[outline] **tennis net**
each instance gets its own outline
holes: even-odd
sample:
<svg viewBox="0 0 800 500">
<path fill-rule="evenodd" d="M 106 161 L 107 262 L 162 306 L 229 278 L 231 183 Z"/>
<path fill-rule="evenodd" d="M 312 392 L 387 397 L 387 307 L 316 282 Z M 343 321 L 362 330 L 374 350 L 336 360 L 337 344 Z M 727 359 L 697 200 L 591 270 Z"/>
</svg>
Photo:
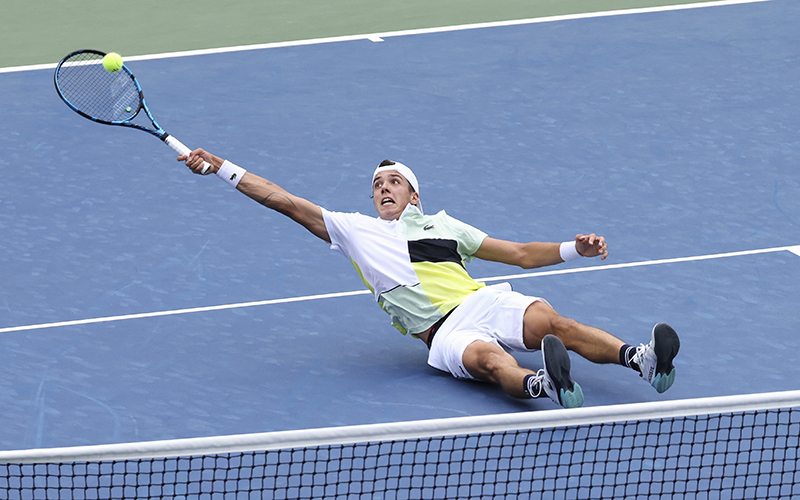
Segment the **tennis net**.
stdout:
<svg viewBox="0 0 800 500">
<path fill-rule="evenodd" d="M 330 499 L 629 498 L 800 498 L 798 480 L 798 446 L 800 439 L 800 391 L 497 415 L 138 443 L 0 452 L 0 499 L 122 499 L 135 498 L 228 499 Z"/>
</svg>

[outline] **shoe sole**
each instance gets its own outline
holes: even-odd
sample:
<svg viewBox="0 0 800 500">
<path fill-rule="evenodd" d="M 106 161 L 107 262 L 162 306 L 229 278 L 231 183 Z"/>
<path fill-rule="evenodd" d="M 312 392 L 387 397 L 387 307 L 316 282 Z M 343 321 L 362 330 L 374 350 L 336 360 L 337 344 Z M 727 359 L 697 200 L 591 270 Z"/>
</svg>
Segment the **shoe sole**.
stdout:
<svg viewBox="0 0 800 500">
<path fill-rule="evenodd" d="M 542 347 L 546 371 L 556 387 L 559 398 L 559 403 L 565 408 L 577 408 L 582 406 L 584 401 L 584 397 L 582 389 L 579 384 L 573 381 L 570 376 L 571 365 L 568 352 L 561 340 L 552 335 L 546 335 L 542 342 Z"/>
<path fill-rule="evenodd" d="M 673 362 L 679 351 L 680 347 L 680 341 L 678 336 L 674 329 L 665 323 L 659 323 L 653 327 L 652 337 L 654 346 L 654 351 L 657 357 L 656 370 L 656 374 L 651 384 L 659 393 L 663 393 L 673 385 L 675 379 L 676 371 Z"/>
</svg>

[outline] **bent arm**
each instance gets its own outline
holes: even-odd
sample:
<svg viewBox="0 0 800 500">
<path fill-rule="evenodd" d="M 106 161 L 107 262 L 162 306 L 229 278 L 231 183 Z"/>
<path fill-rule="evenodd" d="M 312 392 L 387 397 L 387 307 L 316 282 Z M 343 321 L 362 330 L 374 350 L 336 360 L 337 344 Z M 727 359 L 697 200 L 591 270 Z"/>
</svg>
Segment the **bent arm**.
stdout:
<svg viewBox="0 0 800 500">
<path fill-rule="evenodd" d="M 560 243 L 531 242 L 526 244 L 486 237 L 476 253 L 475 257 L 485 260 L 505 263 L 510 265 L 514 265 L 527 269 L 539 268 L 564 262 L 559 251 Z M 586 257 L 593 257 L 600 256 L 603 261 L 608 255 L 607 246 L 603 237 L 593 234 L 587 235 L 579 234 L 575 236 L 576 248 L 579 255 Z"/>
<path fill-rule="evenodd" d="M 294 195 L 268 180 L 250 172 L 246 172 L 237 185 L 236 189 L 262 205 L 285 215 L 309 230 L 312 234 L 329 243 L 330 239 L 324 221 L 321 207 L 303 198 Z M 211 165 L 206 174 L 217 173 L 225 160 L 199 148 L 188 155 L 182 155 L 178 157 L 178 161 L 185 161 L 186 165 L 195 173 L 201 173 L 203 160 Z"/>
</svg>

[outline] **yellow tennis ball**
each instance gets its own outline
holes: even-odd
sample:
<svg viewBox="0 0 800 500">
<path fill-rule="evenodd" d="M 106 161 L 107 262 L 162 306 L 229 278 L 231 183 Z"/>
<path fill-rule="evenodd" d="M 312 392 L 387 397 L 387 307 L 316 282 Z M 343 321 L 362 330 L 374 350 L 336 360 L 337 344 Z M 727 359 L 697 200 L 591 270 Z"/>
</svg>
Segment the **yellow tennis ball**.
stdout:
<svg viewBox="0 0 800 500">
<path fill-rule="evenodd" d="M 103 66 L 107 71 L 111 72 L 115 72 L 120 70 L 123 65 L 123 61 L 121 57 L 118 53 L 113 52 L 106 54 L 103 58 Z"/>
</svg>

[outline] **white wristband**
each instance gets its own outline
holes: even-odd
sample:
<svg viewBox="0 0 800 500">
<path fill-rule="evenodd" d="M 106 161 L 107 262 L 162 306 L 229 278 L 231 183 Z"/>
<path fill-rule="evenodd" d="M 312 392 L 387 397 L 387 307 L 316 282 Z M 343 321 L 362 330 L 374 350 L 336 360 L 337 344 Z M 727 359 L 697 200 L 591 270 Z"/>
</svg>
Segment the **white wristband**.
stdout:
<svg viewBox="0 0 800 500">
<path fill-rule="evenodd" d="M 560 257 L 564 262 L 577 259 L 582 257 L 577 250 L 576 241 L 568 241 L 560 244 L 559 251 Z"/>
<path fill-rule="evenodd" d="M 233 187 L 236 188 L 238 184 L 246 172 L 246 170 L 226 160 L 225 160 L 221 167 L 217 170 L 216 175 L 224 181 Z"/>
</svg>

